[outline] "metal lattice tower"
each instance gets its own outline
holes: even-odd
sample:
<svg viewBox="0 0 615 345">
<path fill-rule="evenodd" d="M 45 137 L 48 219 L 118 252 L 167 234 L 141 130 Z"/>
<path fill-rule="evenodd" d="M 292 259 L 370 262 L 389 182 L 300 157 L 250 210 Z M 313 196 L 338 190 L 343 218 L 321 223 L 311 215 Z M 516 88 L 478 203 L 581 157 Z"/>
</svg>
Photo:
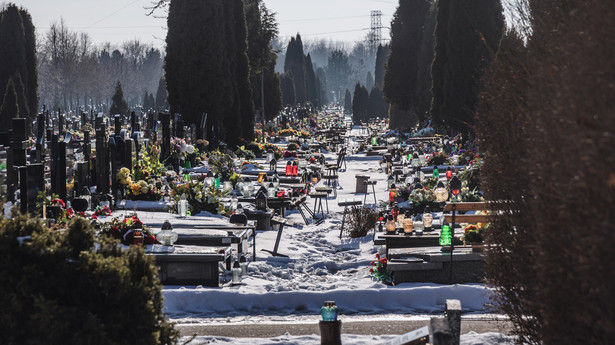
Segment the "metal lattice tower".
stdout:
<svg viewBox="0 0 615 345">
<path fill-rule="evenodd" d="M 369 43 L 371 48 L 376 49 L 381 42 L 382 39 L 381 30 L 383 28 L 381 23 L 382 11 L 378 10 L 371 10 L 371 26 L 369 35 Z"/>
</svg>

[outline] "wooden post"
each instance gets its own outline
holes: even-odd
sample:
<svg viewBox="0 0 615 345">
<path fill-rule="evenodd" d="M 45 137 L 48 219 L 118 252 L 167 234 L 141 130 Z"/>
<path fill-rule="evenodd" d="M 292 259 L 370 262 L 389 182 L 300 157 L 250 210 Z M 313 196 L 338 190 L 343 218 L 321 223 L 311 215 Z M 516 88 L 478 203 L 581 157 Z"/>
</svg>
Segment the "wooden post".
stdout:
<svg viewBox="0 0 615 345">
<path fill-rule="evenodd" d="M 321 345 L 341 345 L 341 326 L 342 322 L 339 320 L 335 321 L 320 321 L 319 326 L 321 337 Z"/>
</svg>

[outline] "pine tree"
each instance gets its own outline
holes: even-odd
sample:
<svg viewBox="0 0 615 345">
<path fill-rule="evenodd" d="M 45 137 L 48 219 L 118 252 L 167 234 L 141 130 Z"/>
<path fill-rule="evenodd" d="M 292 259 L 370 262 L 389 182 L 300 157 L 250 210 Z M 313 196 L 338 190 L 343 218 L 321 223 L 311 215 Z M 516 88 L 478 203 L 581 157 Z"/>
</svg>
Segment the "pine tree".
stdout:
<svg viewBox="0 0 615 345">
<path fill-rule="evenodd" d="M 127 116 L 129 109 L 128 105 L 124 97 L 120 81 L 117 81 L 114 94 L 112 97 L 112 102 L 111 106 L 109 110 L 111 116 L 112 115 L 119 114 L 123 116 Z"/>
<path fill-rule="evenodd" d="M 16 118 L 19 117 L 19 109 L 18 105 L 17 94 L 15 90 L 15 86 L 11 77 L 8 81 L 6 86 L 2 104 L 0 108 L 0 122 L 4 128 L 9 128 L 12 118 Z"/>
</svg>

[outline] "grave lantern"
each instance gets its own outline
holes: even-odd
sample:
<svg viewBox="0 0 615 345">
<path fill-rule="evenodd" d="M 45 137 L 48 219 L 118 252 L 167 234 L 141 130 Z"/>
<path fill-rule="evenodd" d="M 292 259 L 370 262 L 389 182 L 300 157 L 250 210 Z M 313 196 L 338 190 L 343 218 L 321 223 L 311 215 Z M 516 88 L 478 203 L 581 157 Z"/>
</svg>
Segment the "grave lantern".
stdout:
<svg viewBox="0 0 615 345">
<path fill-rule="evenodd" d="M 297 176 L 298 172 L 298 165 L 297 161 L 293 161 L 292 166 L 292 176 Z"/>
<path fill-rule="evenodd" d="M 248 263 L 245 257 L 245 256 L 242 255 L 239 260 L 239 264 L 241 269 L 241 273 L 242 277 L 247 277 L 248 275 Z"/>
<path fill-rule="evenodd" d="M 439 173 L 438 166 L 436 165 L 434 165 L 432 174 L 433 178 L 438 179 L 439 179 Z"/>
<path fill-rule="evenodd" d="M 425 228 L 431 228 L 433 223 L 433 216 L 430 211 L 429 206 L 426 206 L 424 212 L 422 216 L 422 220 Z"/>
<path fill-rule="evenodd" d="M 456 198 L 460 192 L 461 186 L 461 181 L 455 176 L 450 180 L 450 184 L 449 185 L 452 193 Z"/>
<path fill-rule="evenodd" d="M 209 172 L 208 170 L 207 177 L 205 179 L 206 184 L 209 186 L 214 186 L 215 182 L 214 176 L 211 170 Z"/>
<path fill-rule="evenodd" d="M 260 189 L 255 198 L 255 206 L 257 210 L 266 211 L 268 207 L 267 206 L 267 195 L 261 190 Z"/>
<path fill-rule="evenodd" d="M 273 151 L 270 149 L 268 149 L 266 153 L 266 163 L 270 163 L 274 158 L 275 157 Z"/>
<path fill-rule="evenodd" d="M 171 246 L 176 242 L 178 238 L 178 234 L 174 231 L 172 226 L 168 220 L 167 221 L 166 219 L 161 228 L 161 230 L 156 236 L 156 237 L 161 243 L 162 244 L 166 246 Z"/>
<path fill-rule="evenodd" d="M 440 203 L 445 202 L 448 198 L 448 190 L 447 190 L 442 182 L 439 182 L 437 186 L 434 190 L 434 193 L 436 198 L 436 202 Z"/>
<path fill-rule="evenodd" d="M 452 178 L 452 171 L 450 167 L 448 167 L 446 173 L 446 179 L 449 180 Z"/>
<path fill-rule="evenodd" d="M 387 179 L 387 189 L 391 189 L 393 184 L 394 184 L 394 179 L 393 175 L 389 175 Z"/>
<path fill-rule="evenodd" d="M 231 284 L 233 285 L 237 285 L 241 284 L 242 278 L 242 271 L 240 263 L 236 260 L 233 265 L 232 272 L 232 277 Z"/>
<path fill-rule="evenodd" d="M 267 194 L 269 198 L 271 198 L 275 197 L 275 192 L 276 190 L 273 183 L 271 181 L 268 185 L 267 190 Z"/>
<path fill-rule="evenodd" d="M 395 184 L 391 184 L 390 186 L 389 193 L 389 202 L 392 203 L 393 203 L 396 196 L 396 188 Z"/>
<path fill-rule="evenodd" d="M 231 211 L 232 212 L 236 210 L 237 210 L 238 206 L 238 200 L 237 196 L 235 192 L 232 192 L 231 195 L 230 207 Z"/>
<path fill-rule="evenodd" d="M 279 189 L 280 184 L 280 180 L 278 176 L 277 171 L 273 176 L 272 181 L 276 190 Z"/>
<path fill-rule="evenodd" d="M 288 161 L 286 165 L 285 171 L 285 175 L 288 176 L 292 175 L 292 168 L 291 161 Z"/>
<path fill-rule="evenodd" d="M 183 218 L 187 216 L 188 208 L 188 202 L 185 194 L 182 194 L 178 203 L 178 212 L 179 216 Z"/>
<path fill-rule="evenodd" d="M 277 171 L 277 162 L 275 158 L 272 158 L 269 163 L 270 165 L 270 170 L 275 171 Z"/>
</svg>

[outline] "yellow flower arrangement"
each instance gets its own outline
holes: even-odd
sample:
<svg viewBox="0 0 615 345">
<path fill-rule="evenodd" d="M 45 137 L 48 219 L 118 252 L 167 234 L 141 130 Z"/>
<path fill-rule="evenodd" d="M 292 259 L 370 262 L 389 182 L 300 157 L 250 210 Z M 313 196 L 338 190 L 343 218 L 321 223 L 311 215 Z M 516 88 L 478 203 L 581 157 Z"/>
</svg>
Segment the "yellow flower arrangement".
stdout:
<svg viewBox="0 0 615 345">
<path fill-rule="evenodd" d="M 132 194 L 137 195 L 139 195 L 141 191 L 141 187 L 138 183 L 134 183 L 130 186 Z"/>
</svg>

